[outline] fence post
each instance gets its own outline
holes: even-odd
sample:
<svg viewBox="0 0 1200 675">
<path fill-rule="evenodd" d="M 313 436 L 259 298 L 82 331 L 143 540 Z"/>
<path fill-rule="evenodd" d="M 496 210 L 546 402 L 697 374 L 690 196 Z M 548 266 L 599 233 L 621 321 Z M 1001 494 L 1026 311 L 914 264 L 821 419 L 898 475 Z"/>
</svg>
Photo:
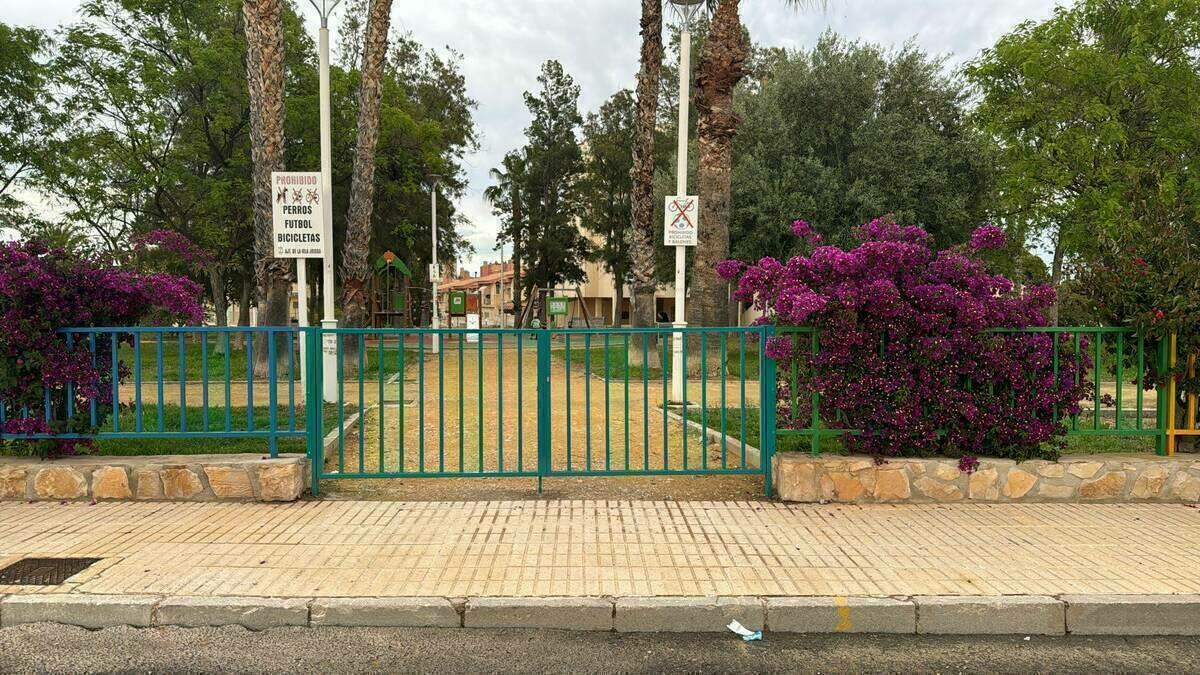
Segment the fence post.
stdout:
<svg viewBox="0 0 1200 675">
<path fill-rule="evenodd" d="M 306 428 L 307 454 L 310 462 L 311 482 L 311 492 L 314 497 L 319 495 L 319 481 L 323 468 L 323 361 L 322 357 L 323 345 L 320 327 L 306 327 L 304 339 L 308 347 L 305 352 L 306 381 L 305 386 Z"/>
<path fill-rule="evenodd" d="M 549 473 L 551 466 L 551 387 L 551 336 L 549 330 L 540 330 L 537 334 L 537 438 L 538 460 L 537 464 L 538 492 L 541 495 L 543 477 Z"/>
<path fill-rule="evenodd" d="M 766 341 L 775 335 L 774 325 L 767 325 L 762 328 L 760 335 L 759 377 L 760 381 L 760 460 L 764 476 L 764 492 L 767 497 L 771 497 L 773 490 L 773 470 L 772 463 L 776 448 L 777 434 L 777 367 L 776 361 L 766 355 Z M 746 375 L 743 370 L 740 376 L 744 379 Z"/>
</svg>

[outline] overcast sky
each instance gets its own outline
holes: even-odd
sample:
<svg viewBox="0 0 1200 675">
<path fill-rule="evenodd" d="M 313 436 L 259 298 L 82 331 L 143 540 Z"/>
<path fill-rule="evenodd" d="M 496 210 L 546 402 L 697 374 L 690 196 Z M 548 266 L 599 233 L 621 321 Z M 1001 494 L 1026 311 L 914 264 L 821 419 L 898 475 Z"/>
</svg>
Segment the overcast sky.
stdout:
<svg viewBox="0 0 1200 675">
<path fill-rule="evenodd" d="M 482 148 L 466 159 L 470 186 L 460 209 L 472 220 L 472 229 L 466 234 L 478 252 L 465 266 L 476 268 L 481 260 L 494 259 L 496 220 L 480 196 L 488 181 L 488 172 L 509 149 L 520 146 L 528 119 L 521 93 L 535 87 L 540 62 L 557 58 L 582 87 L 581 110 L 592 110 L 620 87 L 634 87 L 637 67 L 640 1 L 631 0 L 394 0 L 392 26 L 412 33 L 417 40 L 429 46 L 450 46 L 461 52 L 469 93 L 479 102 L 476 117 Z M 742 0 L 743 15 L 753 40 L 765 46 L 809 47 L 827 27 L 845 36 L 892 46 L 912 39 L 929 52 L 948 55 L 955 66 L 972 57 L 1022 20 L 1048 18 L 1057 0 L 829 0 L 827 9 L 801 12 L 786 8 L 781 0 Z M 0 22 L 51 28 L 74 19 L 79 0 L 0 0 Z M 314 35 L 317 28 L 315 13 L 306 0 L 298 0 Z"/>
</svg>

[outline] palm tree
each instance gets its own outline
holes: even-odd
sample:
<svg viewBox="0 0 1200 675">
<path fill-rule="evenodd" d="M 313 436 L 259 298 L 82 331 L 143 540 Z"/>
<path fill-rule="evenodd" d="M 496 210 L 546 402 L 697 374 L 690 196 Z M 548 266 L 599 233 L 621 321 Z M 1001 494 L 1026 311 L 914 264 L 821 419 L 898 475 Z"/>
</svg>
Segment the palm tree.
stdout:
<svg viewBox="0 0 1200 675">
<path fill-rule="evenodd" d="M 701 326 L 727 325 L 730 321 L 727 283 L 714 272 L 717 264 L 729 257 L 729 231 L 731 208 L 732 142 L 741 121 L 733 106 L 734 90 L 744 75 L 744 65 L 749 55 L 749 44 L 740 19 L 739 10 L 740 0 L 706 0 L 712 16 L 707 39 L 702 49 L 696 77 L 699 157 L 698 193 L 700 197 L 700 238 L 695 253 L 687 321 L 691 324 Z M 783 0 L 789 5 L 796 7 L 824 4 L 824 0 Z"/>
<path fill-rule="evenodd" d="M 522 305 L 523 284 L 521 283 L 522 237 L 524 211 L 522 202 L 521 187 L 525 178 L 525 159 L 523 151 L 510 151 L 502 160 L 502 169 L 494 168 L 489 171 L 493 184 L 484 190 L 483 196 L 488 203 L 499 209 L 507 208 L 509 221 L 502 234 L 513 240 L 512 262 L 514 275 L 513 280 L 513 307 L 514 317 L 519 316 Z"/>
<path fill-rule="evenodd" d="M 286 325 L 289 320 L 291 266 L 289 260 L 273 257 L 271 172 L 284 170 L 284 88 L 282 0 L 244 0 L 243 7 L 247 45 L 247 77 L 251 116 L 251 147 L 253 171 L 255 272 L 259 325 Z M 267 370 L 268 352 L 265 336 L 259 335 L 255 341 L 255 371 L 261 373 Z"/>
<path fill-rule="evenodd" d="M 344 324 L 349 327 L 365 327 L 368 323 L 368 303 L 369 283 L 372 269 L 369 263 L 376 155 L 379 133 L 383 71 L 387 52 L 392 0 L 371 0 L 368 11 L 362 61 L 356 150 L 353 162 L 350 202 L 347 218 L 347 232 L 344 246 L 342 274 L 343 280 L 342 304 Z M 347 342 L 343 351 L 347 358 L 356 357 L 357 344 L 355 340 Z"/>
<path fill-rule="evenodd" d="M 650 327 L 656 323 L 655 298 L 657 284 L 655 264 L 656 258 L 656 210 L 653 198 L 653 186 L 655 167 L 655 144 L 661 74 L 663 62 L 662 19 L 662 0 L 642 0 L 640 69 L 637 90 L 637 108 L 635 116 L 632 179 L 632 225 L 630 229 L 633 289 L 633 306 L 631 321 L 633 327 Z"/>
</svg>

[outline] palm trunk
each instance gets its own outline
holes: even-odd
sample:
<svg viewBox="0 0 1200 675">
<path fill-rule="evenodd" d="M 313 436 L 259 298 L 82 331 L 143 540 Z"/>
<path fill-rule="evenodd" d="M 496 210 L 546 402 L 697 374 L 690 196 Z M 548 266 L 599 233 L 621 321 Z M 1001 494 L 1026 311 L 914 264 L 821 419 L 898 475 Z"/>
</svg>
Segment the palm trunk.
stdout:
<svg viewBox="0 0 1200 675">
<path fill-rule="evenodd" d="M 373 207 L 375 162 L 379 131 L 383 69 L 386 55 L 392 0 L 372 0 L 368 14 L 362 63 L 356 152 L 354 158 L 349 211 L 347 217 L 347 231 L 343 254 L 343 282 L 342 305 L 344 322 L 347 327 L 365 327 L 368 322 L 368 291 L 371 270 L 368 260 L 369 255 Z M 357 360 L 357 336 L 343 344 L 343 357 L 347 364 L 355 364 Z"/>
<path fill-rule="evenodd" d="M 727 283 L 714 272 L 718 263 L 728 258 L 731 203 L 732 144 L 740 119 L 733 110 L 733 91 L 743 76 L 748 50 L 738 12 L 738 0 L 721 0 L 714 16 L 698 67 L 697 93 L 699 162 L 700 234 L 694 257 L 691 298 L 687 307 L 689 324 L 700 326 L 723 325 L 728 319 Z"/>
<path fill-rule="evenodd" d="M 663 56 L 662 31 L 662 3 L 658 0 L 642 0 L 640 69 L 638 78 L 632 175 L 633 181 L 631 198 L 632 220 L 630 249 L 632 262 L 632 282 L 633 299 L 631 315 L 631 326 L 643 328 L 654 326 L 656 321 L 655 300 L 657 285 L 655 262 L 655 216 L 656 212 L 653 196 L 653 184 L 655 164 L 655 139 L 659 93 Z M 658 349 L 652 343 L 647 350 L 647 359 L 657 364 Z M 630 359 L 641 361 L 641 344 L 638 349 L 631 349 Z"/>
<path fill-rule="evenodd" d="M 275 258 L 273 254 L 271 172 L 284 170 L 284 85 L 282 13 L 281 0 L 244 0 L 243 9 L 246 26 L 247 52 L 247 76 L 251 115 L 251 148 L 253 168 L 255 274 L 259 312 L 258 321 L 260 326 L 286 325 L 288 321 L 291 265 L 288 260 Z M 255 335 L 255 373 L 266 374 L 269 353 L 265 335 Z"/>
<path fill-rule="evenodd" d="M 225 279 L 223 271 L 220 267 L 213 265 L 207 269 L 211 291 L 213 296 L 215 326 L 224 327 L 228 325 L 228 302 Z M 220 354 L 225 354 L 224 336 L 218 334 L 213 353 Z"/>
</svg>

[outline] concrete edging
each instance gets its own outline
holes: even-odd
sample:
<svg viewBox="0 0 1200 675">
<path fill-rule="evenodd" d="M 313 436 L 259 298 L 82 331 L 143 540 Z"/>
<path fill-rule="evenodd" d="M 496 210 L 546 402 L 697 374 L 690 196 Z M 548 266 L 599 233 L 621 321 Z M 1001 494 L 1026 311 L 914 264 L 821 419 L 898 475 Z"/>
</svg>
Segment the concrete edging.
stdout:
<svg viewBox="0 0 1200 675">
<path fill-rule="evenodd" d="M 840 597 L 756 597 L 480 597 L 456 599 L 438 597 L 340 598 L 170 597 L 140 595 L 97 595 L 62 593 L 0 596 L 0 628 L 30 623 L 60 623 L 94 630 L 119 626 L 148 627 L 170 626 L 187 627 L 238 625 L 253 630 L 292 626 L 524 628 L 611 632 L 723 632 L 734 618 L 753 631 L 799 633 L 870 633 L 970 635 L 1102 635 L 1147 636 L 1200 635 L 1200 595 L 1135 595 Z"/>
</svg>

